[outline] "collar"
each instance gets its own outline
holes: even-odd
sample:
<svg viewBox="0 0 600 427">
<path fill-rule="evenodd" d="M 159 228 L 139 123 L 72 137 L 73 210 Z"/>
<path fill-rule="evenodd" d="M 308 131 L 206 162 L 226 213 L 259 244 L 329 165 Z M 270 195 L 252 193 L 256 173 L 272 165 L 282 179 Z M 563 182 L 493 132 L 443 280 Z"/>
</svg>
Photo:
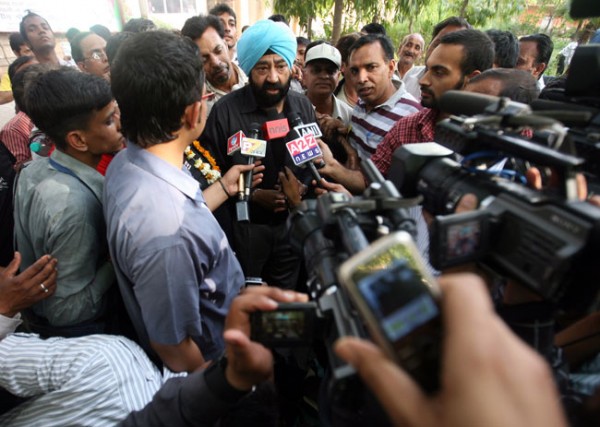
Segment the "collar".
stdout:
<svg viewBox="0 0 600 427">
<path fill-rule="evenodd" d="M 536 85 L 539 91 L 541 92 L 545 87 L 544 75 L 541 75 L 539 79 L 537 80 Z"/>
<path fill-rule="evenodd" d="M 52 159 L 61 165 L 69 169 L 93 191 L 98 200 L 102 200 L 102 196 L 104 181 L 104 177 L 95 169 L 87 165 L 57 149 L 55 149 L 50 156 Z"/>
<path fill-rule="evenodd" d="M 370 110 L 370 112 L 374 111 L 378 109 L 383 108 L 390 110 L 394 108 L 399 99 L 408 93 L 406 89 L 406 85 L 403 81 L 399 80 L 397 82 L 397 90 L 383 103 L 376 106 Z M 366 111 L 366 104 L 359 97 L 357 104 L 362 110 Z M 396 81 L 394 81 L 394 85 L 396 88 Z"/>
<path fill-rule="evenodd" d="M 170 185 L 191 199 L 195 199 L 199 196 L 201 201 L 204 201 L 198 182 L 190 175 L 184 171 L 184 166 L 179 170 L 172 165 L 144 149 L 129 141 L 125 154 L 131 163 Z"/>
<path fill-rule="evenodd" d="M 421 120 L 422 122 L 429 121 L 433 122 L 434 127 L 437 122 L 437 119 L 440 113 L 440 109 L 428 108 L 424 108 L 422 111 L 422 115 Z"/>
</svg>

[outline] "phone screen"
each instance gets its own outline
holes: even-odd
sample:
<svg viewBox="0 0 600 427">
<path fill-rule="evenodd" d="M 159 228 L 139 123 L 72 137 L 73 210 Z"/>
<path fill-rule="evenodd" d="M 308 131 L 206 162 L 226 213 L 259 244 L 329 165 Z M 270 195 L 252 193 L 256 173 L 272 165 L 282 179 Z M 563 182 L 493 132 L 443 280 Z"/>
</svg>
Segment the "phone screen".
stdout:
<svg viewBox="0 0 600 427">
<path fill-rule="evenodd" d="M 251 313 L 250 317 L 251 325 L 251 339 L 271 348 L 298 346 L 307 346 L 312 343 L 313 331 L 315 327 L 316 307 L 316 303 L 310 302 L 308 303 L 279 303 L 277 309 L 272 311 L 259 311 Z"/>
<path fill-rule="evenodd" d="M 306 313 L 303 311 L 287 310 L 285 311 L 280 311 L 262 312 L 260 328 L 261 327 L 264 334 L 272 340 L 299 340 L 304 338 L 305 324 L 305 319 Z"/>
<path fill-rule="evenodd" d="M 353 280 L 365 302 L 369 307 L 372 314 L 376 317 L 383 332 L 394 347 L 400 345 L 403 338 L 432 319 L 439 315 L 438 307 L 429 289 L 430 285 L 420 273 L 411 255 L 403 245 L 397 245 L 390 248 L 356 269 L 353 275 Z"/>
<path fill-rule="evenodd" d="M 394 359 L 412 375 L 426 392 L 433 392 L 439 388 L 439 366 L 441 331 L 438 285 L 427 271 L 413 242 L 408 234 L 400 232 L 382 238 L 344 263 L 340 270 L 343 285 L 348 291 L 358 310 L 369 329 L 372 337 L 389 356 Z"/>
</svg>

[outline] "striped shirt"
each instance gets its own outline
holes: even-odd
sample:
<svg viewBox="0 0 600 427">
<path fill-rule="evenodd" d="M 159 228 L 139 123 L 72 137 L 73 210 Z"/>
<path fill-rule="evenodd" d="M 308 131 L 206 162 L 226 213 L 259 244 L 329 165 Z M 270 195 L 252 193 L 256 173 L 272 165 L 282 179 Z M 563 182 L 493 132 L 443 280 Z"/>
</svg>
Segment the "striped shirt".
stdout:
<svg viewBox="0 0 600 427">
<path fill-rule="evenodd" d="M 379 105 L 368 111 L 364 102 L 360 99 L 352 113 L 352 129 L 349 135 L 349 142 L 358 152 L 359 157 L 362 159 L 370 158 L 387 133 L 400 118 L 416 113 L 422 109 L 421 105 L 417 102 L 415 98 L 407 92 L 404 84 L 401 84 L 398 90 L 384 103 Z"/>
<path fill-rule="evenodd" d="M 71 425 L 112 426 L 122 420 L 131 412 L 143 408 L 163 384 L 163 377 L 139 346 L 126 338 L 117 336 L 99 335 L 68 339 L 60 338 L 40 339 L 37 335 L 25 334 L 12 334 L 0 342 L 0 386 L 15 395 L 32 398 L 1 416 L 0 426 L 66 426 Z"/>
<path fill-rule="evenodd" d="M 19 170 L 21 165 L 32 158 L 29 146 L 29 138 L 33 127 L 33 123 L 29 117 L 23 112 L 18 112 L 11 120 L 7 122 L 0 132 L 0 139 L 16 159 L 15 170 Z"/>
</svg>

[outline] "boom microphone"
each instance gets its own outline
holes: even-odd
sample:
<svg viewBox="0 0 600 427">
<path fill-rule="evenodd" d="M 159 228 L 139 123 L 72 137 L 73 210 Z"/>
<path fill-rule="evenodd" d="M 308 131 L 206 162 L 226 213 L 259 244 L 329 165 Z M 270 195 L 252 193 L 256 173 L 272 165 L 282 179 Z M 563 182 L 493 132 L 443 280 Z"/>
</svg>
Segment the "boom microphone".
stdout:
<svg viewBox="0 0 600 427">
<path fill-rule="evenodd" d="M 455 115 L 473 116 L 482 114 L 490 116 L 497 115 L 505 117 L 504 125 L 538 127 L 551 126 L 556 121 L 566 123 L 579 123 L 589 121 L 590 117 L 589 113 L 585 112 L 561 110 L 556 108 L 541 107 L 539 100 L 534 101 L 531 106 L 521 103 L 512 101 L 508 98 L 463 91 L 452 90 L 443 94 L 440 100 L 440 110 Z"/>
<path fill-rule="evenodd" d="M 512 114 L 521 114 L 531 112 L 530 108 L 525 104 L 514 102 L 505 98 L 464 91 L 453 90 L 445 92 L 440 99 L 440 109 L 445 112 L 454 115 L 461 115 L 472 116 L 482 114 L 491 114 L 504 112 L 504 110 L 510 109 Z"/>
</svg>

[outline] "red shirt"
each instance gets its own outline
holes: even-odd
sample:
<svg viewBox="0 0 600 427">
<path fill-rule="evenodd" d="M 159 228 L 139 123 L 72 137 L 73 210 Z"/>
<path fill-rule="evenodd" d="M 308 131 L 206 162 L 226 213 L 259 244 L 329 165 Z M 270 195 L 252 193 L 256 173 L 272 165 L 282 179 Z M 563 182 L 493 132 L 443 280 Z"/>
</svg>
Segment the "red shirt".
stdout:
<svg viewBox="0 0 600 427">
<path fill-rule="evenodd" d="M 95 169 L 104 176 L 106 174 L 106 170 L 115 155 L 113 154 L 103 154 L 100 161 Z"/>
<path fill-rule="evenodd" d="M 29 146 L 29 139 L 33 124 L 30 118 L 24 112 L 18 112 L 2 129 L 0 132 L 0 139 L 16 159 L 15 168 L 17 171 L 22 164 L 31 159 L 31 152 Z"/>
<path fill-rule="evenodd" d="M 386 176 L 390 167 L 394 151 L 399 147 L 405 144 L 424 142 L 434 142 L 435 128 L 439 110 L 426 108 L 419 112 L 402 118 L 392 127 L 383 140 L 378 146 L 371 159 L 384 176 Z"/>
</svg>

